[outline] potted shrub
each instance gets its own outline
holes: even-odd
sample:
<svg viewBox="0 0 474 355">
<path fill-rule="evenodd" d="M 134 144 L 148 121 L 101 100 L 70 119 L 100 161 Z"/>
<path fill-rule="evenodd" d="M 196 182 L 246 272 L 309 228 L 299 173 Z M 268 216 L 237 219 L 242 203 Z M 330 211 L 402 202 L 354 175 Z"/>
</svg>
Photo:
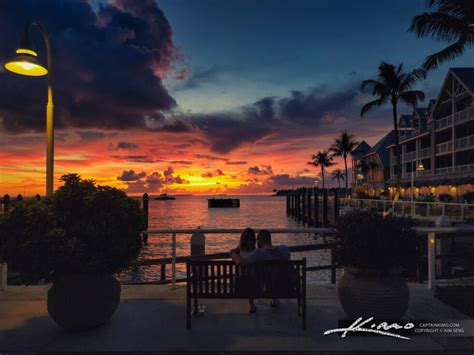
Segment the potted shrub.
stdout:
<svg viewBox="0 0 474 355">
<path fill-rule="evenodd" d="M 95 185 L 92 180 L 82 180 L 77 174 L 70 174 L 62 177 L 64 185 L 55 192 L 52 198 L 41 201 L 29 201 L 17 204 L 11 211 L 0 216 L 0 259 L 22 275 L 24 282 L 32 284 L 44 279 L 53 283 L 48 293 L 48 312 L 57 323 L 68 330 L 83 330 L 93 328 L 106 322 L 115 311 L 119 303 L 121 288 L 114 275 L 127 268 L 138 255 L 141 247 L 140 235 L 144 227 L 144 216 L 138 202 L 130 198 L 122 191 L 111 187 Z"/>
<path fill-rule="evenodd" d="M 337 263 L 344 268 L 344 274 L 338 281 L 338 296 L 343 309 L 350 319 L 361 317 L 374 317 L 378 319 L 388 319 L 392 320 L 401 319 L 407 310 L 409 299 L 409 291 L 406 281 L 401 275 L 404 268 L 409 268 L 416 255 L 416 236 L 411 218 L 401 218 L 389 215 L 385 217 L 376 212 L 366 211 L 354 211 L 341 217 L 336 226 L 335 255 Z"/>
</svg>

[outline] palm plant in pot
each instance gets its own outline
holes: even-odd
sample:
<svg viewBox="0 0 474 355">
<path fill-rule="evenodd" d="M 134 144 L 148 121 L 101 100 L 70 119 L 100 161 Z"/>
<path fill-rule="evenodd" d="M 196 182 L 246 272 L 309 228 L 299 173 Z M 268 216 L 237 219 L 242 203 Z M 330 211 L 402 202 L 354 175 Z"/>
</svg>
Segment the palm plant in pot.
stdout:
<svg viewBox="0 0 474 355">
<path fill-rule="evenodd" d="M 401 319 L 406 312 L 409 300 L 409 291 L 406 281 L 401 275 L 403 270 L 410 267 L 416 255 L 416 236 L 411 219 L 392 216 L 384 217 L 376 212 L 358 210 L 347 214 L 341 217 L 336 226 L 335 255 L 337 263 L 344 268 L 344 274 L 338 281 L 338 296 L 343 309 L 349 318 L 354 319 L 361 317 L 373 317 L 377 319 L 387 319 L 394 320 Z"/>
<path fill-rule="evenodd" d="M 62 176 L 64 185 L 55 192 L 52 198 L 41 201 L 29 201 L 18 204 L 9 212 L 0 216 L 0 261 L 8 263 L 11 268 L 20 273 L 26 283 L 35 283 L 41 280 L 52 281 L 52 286 L 48 292 L 48 313 L 61 326 L 68 330 L 84 330 L 98 326 L 106 322 L 115 311 L 119 303 L 121 288 L 114 275 L 126 269 L 138 256 L 141 246 L 140 235 L 144 227 L 144 216 L 138 202 L 128 197 L 123 191 L 110 187 L 97 185 L 91 180 L 83 180 L 76 173 Z"/>
</svg>

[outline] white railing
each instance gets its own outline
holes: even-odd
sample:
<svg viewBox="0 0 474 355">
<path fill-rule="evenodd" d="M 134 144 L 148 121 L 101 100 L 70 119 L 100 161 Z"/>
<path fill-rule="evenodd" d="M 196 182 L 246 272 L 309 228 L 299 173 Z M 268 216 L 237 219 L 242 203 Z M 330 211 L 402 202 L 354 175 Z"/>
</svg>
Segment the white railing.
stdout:
<svg viewBox="0 0 474 355">
<path fill-rule="evenodd" d="M 407 153 L 403 154 L 403 161 L 411 161 L 416 159 L 416 151 L 414 151 Z"/>
<path fill-rule="evenodd" d="M 454 168 L 454 172 L 467 172 L 474 171 L 474 164 L 467 164 L 469 165 L 465 165 L 455 166 Z"/>
<path fill-rule="evenodd" d="M 199 233 L 208 234 L 241 234 L 243 229 L 209 229 L 200 228 L 196 229 L 151 229 L 145 232 L 148 234 L 167 234 L 171 235 L 171 255 L 172 263 L 171 261 L 172 268 L 171 272 L 172 280 L 172 285 L 176 285 L 176 235 L 179 234 L 191 235 Z M 307 233 L 326 234 L 334 232 L 327 228 L 298 228 L 278 229 L 264 228 L 273 234 L 309 234 Z M 258 228 L 254 230 L 257 232 Z"/>
<path fill-rule="evenodd" d="M 453 119 L 453 118 L 452 114 L 441 119 L 435 121 L 435 131 L 437 131 L 452 125 Z"/>
<path fill-rule="evenodd" d="M 446 167 L 442 168 L 437 168 L 436 170 L 436 174 L 445 174 L 452 173 L 453 171 L 453 167 Z"/>
<path fill-rule="evenodd" d="M 447 153 L 452 151 L 453 143 L 452 141 L 448 141 L 440 144 L 437 144 L 435 147 L 435 153 L 438 154 Z"/>
<path fill-rule="evenodd" d="M 456 139 L 454 142 L 454 149 L 457 150 L 463 149 L 471 147 L 474 147 L 474 135 L 470 135 L 472 136 L 467 136 L 462 138 Z"/>
<path fill-rule="evenodd" d="M 436 282 L 436 245 L 437 243 L 436 234 L 450 234 L 474 236 L 474 227 L 418 227 L 415 228 L 417 235 L 427 236 L 428 250 L 428 288 L 434 289 Z M 148 234 L 171 234 L 172 238 L 172 285 L 176 285 L 176 234 L 182 234 L 191 235 L 196 233 L 213 234 L 240 234 L 243 229 L 152 229 L 147 231 Z M 334 233 L 334 230 L 326 228 L 294 228 L 292 229 L 267 229 L 273 234 L 329 234 Z"/>
<path fill-rule="evenodd" d="M 430 156 L 431 154 L 431 148 L 429 147 L 425 148 L 424 148 L 419 151 L 419 159 L 425 158 Z"/>
<path fill-rule="evenodd" d="M 454 115 L 454 123 L 457 124 L 462 123 L 474 118 L 474 108 L 467 108 L 455 114 Z"/>
<path fill-rule="evenodd" d="M 416 219 L 434 221 L 434 219 L 442 215 L 446 215 L 453 220 L 460 221 L 464 221 L 469 217 L 474 217 L 474 204 L 462 203 L 428 202 L 404 200 L 392 201 L 394 200 L 363 199 L 341 199 L 341 206 L 350 206 L 360 208 L 376 209 L 380 211 L 388 211 L 389 207 L 397 215 L 410 215 Z"/>
</svg>

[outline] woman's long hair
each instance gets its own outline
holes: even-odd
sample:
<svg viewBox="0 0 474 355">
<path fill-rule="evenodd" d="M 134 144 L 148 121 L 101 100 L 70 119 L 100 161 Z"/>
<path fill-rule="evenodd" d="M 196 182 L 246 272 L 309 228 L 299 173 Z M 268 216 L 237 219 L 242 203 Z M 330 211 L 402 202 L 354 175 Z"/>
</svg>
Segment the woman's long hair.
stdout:
<svg viewBox="0 0 474 355">
<path fill-rule="evenodd" d="M 246 228 L 242 233 L 240 239 L 239 246 L 240 250 L 248 253 L 249 252 L 253 251 L 256 247 L 256 236 L 255 231 L 251 228 Z"/>
</svg>

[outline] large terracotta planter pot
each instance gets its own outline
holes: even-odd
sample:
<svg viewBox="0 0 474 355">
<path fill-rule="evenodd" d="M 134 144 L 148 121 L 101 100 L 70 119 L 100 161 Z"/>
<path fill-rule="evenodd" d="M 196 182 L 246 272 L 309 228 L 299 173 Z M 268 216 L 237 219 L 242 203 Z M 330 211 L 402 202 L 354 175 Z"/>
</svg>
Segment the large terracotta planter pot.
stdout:
<svg viewBox="0 0 474 355">
<path fill-rule="evenodd" d="M 103 324 L 112 316 L 118 306 L 120 299 L 121 287 L 119 283 L 112 275 L 104 273 L 98 273 L 96 274 L 65 274 L 53 281 L 53 285 L 48 292 L 47 306 L 49 315 L 59 325 L 69 331 L 80 331 L 94 328 Z"/>
<path fill-rule="evenodd" d="M 387 275 L 382 275 L 378 270 L 363 270 L 347 266 L 344 270 L 344 275 L 338 280 L 338 294 L 341 305 L 347 316 L 351 319 L 374 317 L 376 319 L 398 320 L 402 318 L 407 310 L 409 302 L 409 290 L 406 281 L 400 276 L 400 272 L 395 270 Z"/>
</svg>

